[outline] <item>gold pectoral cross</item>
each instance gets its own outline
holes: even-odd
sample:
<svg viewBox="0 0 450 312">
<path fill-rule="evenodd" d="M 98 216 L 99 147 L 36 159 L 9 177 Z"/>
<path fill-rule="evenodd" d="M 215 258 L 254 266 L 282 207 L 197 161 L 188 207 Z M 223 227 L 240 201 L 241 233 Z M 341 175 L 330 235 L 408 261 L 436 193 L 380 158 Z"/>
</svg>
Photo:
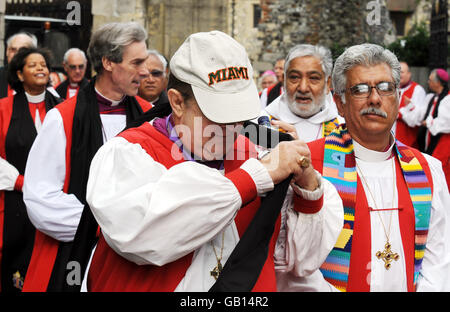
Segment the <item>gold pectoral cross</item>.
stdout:
<svg viewBox="0 0 450 312">
<path fill-rule="evenodd" d="M 210 270 L 210 275 L 216 280 L 217 280 L 222 270 L 222 265 L 220 261 L 216 262 L 218 263 L 216 267 L 211 271 Z"/>
<path fill-rule="evenodd" d="M 379 259 L 381 258 L 385 263 L 385 269 L 387 270 L 391 267 L 391 263 L 394 259 L 396 262 L 399 258 L 399 256 L 398 254 L 391 251 L 391 244 L 388 242 L 386 242 L 384 251 L 382 252 L 378 251 L 376 254 L 377 258 Z"/>
</svg>

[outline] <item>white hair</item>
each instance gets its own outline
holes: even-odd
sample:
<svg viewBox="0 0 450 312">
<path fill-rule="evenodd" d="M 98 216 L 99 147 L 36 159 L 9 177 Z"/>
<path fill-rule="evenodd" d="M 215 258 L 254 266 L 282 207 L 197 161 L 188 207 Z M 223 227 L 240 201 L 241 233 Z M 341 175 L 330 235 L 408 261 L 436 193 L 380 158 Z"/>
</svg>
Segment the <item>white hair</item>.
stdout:
<svg viewBox="0 0 450 312">
<path fill-rule="evenodd" d="M 148 55 L 153 55 L 157 57 L 160 61 L 163 66 L 163 71 L 165 72 L 167 68 L 168 63 L 164 56 L 156 50 L 147 50 Z"/>
<path fill-rule="evenodd" d="M 380 64 L 387 64 L 391 69 L 392 73 L 392 77 L 396 86 L 399 86 L 400 80 L 401 66 L 395 54 L 379 45 L 366 43 L 364 44 L 357 45 L 347 48 L 338 58 L 335 63 L 332 78 L 334 92 L 341 95 L 341 99 L 345 102 L 344 92 L 346 88 L 347 79 L 346 74 L 350 69 L 357 65 L 368 66 L 372 66 Z"/>
<path fill-rule="evenodd" d="M 37 38 L 34 34 L 28 33 L 30 32 L 21 31 L 9 37 L 6 42 L 7 46 L 9 46 L 12 40 L 16 37 L 20 35 L 24 35 L 29 37 L 31 41 L 31 45 L 30 48 L 37 48 L 38 46 L 38 42 Z"/>
<path fill-rule="evenodd" d="M 63 63 L 67 63 L 69 55 L 73 52 L 77 52 L 81 54 L 86 62 L 87 62 L 87 59 L 85 54 L 81 49 L 77 48 L 69 48 L 65 53 L 63 59 Z"/>
<path fill-rule="evenodd" d="M 317 58 L 320 62 L 322 66 L 322 69 L 325 74 L 325 80 L 327 80 L 331 75 L 333 67 L 332 55 L 330 50 L 324 46 L 318 45 L 303 44 L 299 44 L 291 48 L 286 57 L 284 71 L 285 75 L 291 61 L 296 58 L 300 57 L 309 56 L 313 56 Z"/>
</svg>

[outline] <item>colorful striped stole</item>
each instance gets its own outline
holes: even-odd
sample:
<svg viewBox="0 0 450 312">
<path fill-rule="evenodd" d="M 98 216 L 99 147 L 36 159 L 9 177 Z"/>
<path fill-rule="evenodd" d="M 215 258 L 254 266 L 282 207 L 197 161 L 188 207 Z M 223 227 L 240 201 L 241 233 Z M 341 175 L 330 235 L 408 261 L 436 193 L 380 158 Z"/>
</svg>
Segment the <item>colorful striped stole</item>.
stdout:
<svg viewBox="0 0 450 312">
<path fill-rule="evenodd" d="M 416 288 L 416 285 L 424 256 L 428 232 L 431 211 L 432 193 L 429 181 L 421 165 L 409 147 L 397 140 L 396 143 L 397 155 L 398 155 L 404 177 L 406 182 L 413 206 L 415 215 L 415 245 L 414 268 L 414 285 Z"/>
<path fill-rule="evenodd" d="M 322 133 L 322 138 L 327 136 L 337 128 L 339 127 L 339 122 L 337 117 L 334 119 L 329 121 L 323 122 Z"/>
<path fill-rule="evenodd" d="M 336 188 L 342 199 L 344 208 L 344 225 L 335 245 L 320 269 L 325 279 L 342 292 L 347 290 L 353 231 L 356 201 L 357 179 L 353 149 L 353 142 L 346 128 L 340 126 L 325 138 L 323 169 L 323 177 L 330 181 Z M 407 186 L 414 209 L 415 217 L 415 231 L 414 235 L 415 247 L 414 272 L 414 285 L 416 285 L 424 254 L 431 208 L 431 187 L 423 169 L 418 160 L 409 148 L 400 142 L 396 140 L 396 151 Z"/>
</svg>

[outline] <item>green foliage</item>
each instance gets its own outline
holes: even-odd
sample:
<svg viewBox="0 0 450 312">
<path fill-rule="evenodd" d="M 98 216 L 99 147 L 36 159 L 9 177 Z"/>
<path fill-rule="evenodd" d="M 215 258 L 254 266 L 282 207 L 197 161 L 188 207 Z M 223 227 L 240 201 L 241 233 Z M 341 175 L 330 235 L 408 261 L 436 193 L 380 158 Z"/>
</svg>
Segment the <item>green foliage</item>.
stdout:
<svg viewBox="0 0 450 312">
<path fill-rule="evenodd" d="M 430 37 L 429 33 L 428 28 L 424 23 L 414 25 L 405 37 L 398 39 L 386 47 L 394 53 L 395 53 L 399 60 L 407 62 L 411 66 L 427 66 L 429 58 L 429 47 Z"/>
<path fill-rule="evenodd" d="M 334 42 L 336 43 L 331 44 L 333 45 L 329 47 L 332 54 L 333 62 L 333 64 L 340 55 L 345 51 L 346 47 L 343 46 L 338 43 Z"/>
</svg>

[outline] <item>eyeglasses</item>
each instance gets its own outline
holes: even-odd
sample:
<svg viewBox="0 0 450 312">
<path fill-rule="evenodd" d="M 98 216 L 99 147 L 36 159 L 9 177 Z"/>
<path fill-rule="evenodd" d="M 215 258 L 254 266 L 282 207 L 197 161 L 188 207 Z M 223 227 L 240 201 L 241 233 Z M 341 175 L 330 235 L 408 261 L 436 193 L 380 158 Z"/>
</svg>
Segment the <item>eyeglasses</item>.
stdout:
<svg viewBox="0 0 450 312">
<path fill-rule="evenodd" d="M 82 65 L 68 65 L 68 67 L 72 70 L 76 70 L 78 68 L 79 70 L 83 70 L 85 68 L 85 64 L 80 64 Z"/>
<path fill-rule="evenodd" d="M 371 94 L 373 89 L 375 88 L 380 96 L 388 96 L 394 94 L 395 90 L 396 90 L 396 86 L 393 82 L 389 82 L 383 81 L 384 82 L 380 82 L 374 86 L 369 86 L 368 84 L 364 83 L 358 84 L 347 89 L 345 89 L 341 92 L 345 92 L 346 90 L 350 90 L 350 93 L 353 97 L 358 98 L 369 98 Z"/>
<path fill-rule="evenodd" d="M 157 70 L 152 70 L 151 72 L 150 70 L 150 75 L 156 78 L 162 77 L 164 73 L 163 71 Z"/>
</svg>

